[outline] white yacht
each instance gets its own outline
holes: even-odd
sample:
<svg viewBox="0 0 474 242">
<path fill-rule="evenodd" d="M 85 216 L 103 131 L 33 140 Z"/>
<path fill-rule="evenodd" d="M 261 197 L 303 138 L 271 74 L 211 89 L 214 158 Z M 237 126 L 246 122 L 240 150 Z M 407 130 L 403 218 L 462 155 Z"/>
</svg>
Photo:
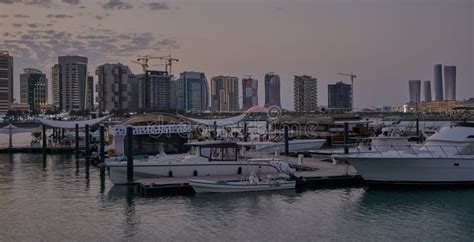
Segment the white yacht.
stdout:
<svg viewBox="0 0 474 242">
<path fill-rule="evenodd" d="M 435 134 L 427 138 L 426 142 L 421 147 L 405 146 L 401 147 L 392 146 L 391 150 L 382 152 L 374 152 L 343 155 L 334 155 L 336 159 L 348 160 L 367 182 L 376 183 L 419 184 L 445 184 L 468 183 L 474 183 L 474 123 L 463 121 L 444 126 Z"/>
<path fill-rule="evenodd" d="M 288 164 L 276 158 L 264 159 L 246 159 L 240 155 L 240 150 L 241 146 L 234 142 L 220 141 L 210 141 L 206 142 L 198 142 L 185 144 L 191 147 L 189 154 L 167 155 L 163 153 L 146 159 L 134 161 L 134 179 L 168 177 L 218 176 L 239 175 L 255 171 L 261 174 L 275 175 L 281 173 L 291 173 L 292 171 Z M 109 169 L 109 174 L 111 181 L 115 184 L 123 184 L 127 182 L 127 161 L 123 158 L 120 160 L 107 159 L 105 164 Z"/>
<path fill-rule="evenodd" d="M 296 139 L 294 140 L 289 140 L 289 152 L 302 151 L 313 150 L 317 150 L 321 148 L 326 141 L 325 139 Z M 273 153 L 277 151 L 281 152 L 285 152 L 285 142 L 257 141 L 251 141 L 249 142 L 240 142 L 241 145 L 246 146 L 250 146 L 255 148 L 255 151 Z"/>
</svg>

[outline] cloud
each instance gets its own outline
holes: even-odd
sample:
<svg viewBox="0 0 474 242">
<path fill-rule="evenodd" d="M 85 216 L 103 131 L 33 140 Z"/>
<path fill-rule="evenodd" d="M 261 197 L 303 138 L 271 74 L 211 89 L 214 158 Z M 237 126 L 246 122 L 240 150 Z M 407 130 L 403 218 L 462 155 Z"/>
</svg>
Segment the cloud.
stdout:
<svg viewBox="0 0 474 242">
<path fill-rule="evenodd" d="M 31 16 L 19 14 L 17 14 L 13 16 L 16 18 L 28 18 Z"/>
<path fill-rule="evenodd" d="M 51 0 L 25 0 L 24 3 L 26 5 L 32 5 L 40 7 L 44 7 L 48 8 L 51 7 Z"/>
<path fill-rule="evenodd" d="M 103 16 L 97 15 L 96 14 L 95 19 L 100 20 L 104 18 Z"/>
<path fill-rule="evenodd" d="M 52 15 L 54 14 L 50 14 L 46 16 L 48 17 L 46 18 L 63 18 L 61 19 L 68 18 L 72 18 L 75 16 L 63 14 L 58 14 Z"/>
<path fill-rule="evenodd" d="M 134 7 L 130 4 L 121 0 L 109 0 L 108 2 L 102 5 L 101 5 L 104 9 L 108 10 L 113 9 L 130 9 Z"/>
<path fill-rule="evenodd" d="M 18 0 L 0 0 L 0 4 L 12 4 L 20 1 Z"/>
<path fill-rule="evenodd" d="M 13 23 L 12 26 L 15 27 L 21 27 L 22 25 L 17 23 Z"/>
<path fill-rule="evenodd" d="M 153 2 L 151 3 L 145 3 L 144 5 L 150 9 L 156 11 L 161 10 L 165 10 L 169 9 L 168 5 L 166 3 L 162 2 Z"/>
<path fill-rule="evenodd" d="M 9 16 L 7 15 L 0 15 L 0 18 L 7 18 Z"/>
<path fill-rule="evenodd" d="M 32 28 L 36 28 L 41 26 L 39 24 L 31 23 L 33 24 L 28 24 L 28 27 Z"/>
<path fill-rule="evenodd" d="M 76 5 L 80 4 L 80 0 L 62 0 L 63 3 L 66 3 L 72 5 Z"/>
</svg>

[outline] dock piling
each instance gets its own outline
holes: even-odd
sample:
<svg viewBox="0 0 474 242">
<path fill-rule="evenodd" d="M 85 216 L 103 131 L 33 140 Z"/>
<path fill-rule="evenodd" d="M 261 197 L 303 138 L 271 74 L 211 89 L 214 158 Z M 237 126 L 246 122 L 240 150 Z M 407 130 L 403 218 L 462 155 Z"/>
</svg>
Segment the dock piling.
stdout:
<svg viewBox="0 0 474 242">
<path fill-rule="evenodd" d="M 127 142 L 127 182 L 130 184 L 132 184 L 134 179 L 133 178 L 133 128 L 134 127 L 130 126 L 128 127 L 127 128 L 126 138 Z"/>
<path fill-rule="evenodd" d="M 44 124 L 42 127 L 42 136 L 43 140 L 42 138 L 43 144 L 42 143 L 43 151 L 46 151 L 47 145 L 46 127 Z"/>
<path fill-rule="evenodd" d="M 348 154 L 349 152 L 348 142 L 349 140 L 349 126 L 348 122 L 344 122 L 344 154 Z"/>
<path fill-rule="evenodd" d="M 77 122 L 75 125 L 75 144 L 76 158 L 78 157 L 79 151 L 79 125 Z"/>
<path fill-rule="evenodd" d="M 87 123 L 85 126 L 85 152 L 86 168 L 88 168 L 90 163 L 89 157 L 90 141 L 89 130 L 89 126 Z"/>
<path fill-rule="evenodd" d="M 284 134 L 285 150 L 285 155 L 289 155 L 289 136 L 288 125 L 285 125 L 284 130 Z"/>
<path fill-rule="evenodd" d="M 244 122 L 243 133 L 244 142 L 247 142 L 248 137 L 247 137 L 248 135 L 247 134 L 248 130 L 246 129 L 248 129 L 247 124 L 247 122 Z"/>
<path fill-rule="evenodd" d="M 99 129 L 100 149 L 99 147 L 100 157 L 100 161 L 101 163 L 105 163 L 105 144 L 104 129 L 105 129 L 103 125 L 101 125 Z"/>
</svg>

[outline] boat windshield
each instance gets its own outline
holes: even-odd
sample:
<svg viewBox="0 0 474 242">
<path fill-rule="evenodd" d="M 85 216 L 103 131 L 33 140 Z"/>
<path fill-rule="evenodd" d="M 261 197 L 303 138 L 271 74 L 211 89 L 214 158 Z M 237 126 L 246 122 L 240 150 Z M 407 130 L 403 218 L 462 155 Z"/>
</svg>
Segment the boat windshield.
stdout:
<svg viewBox="0 0 474 242">
<path fill-rule="evenodd" d="M 201 148 L 200 151 L 200 155 L 209 159 L 209 161 L 236 161 L 237 159 L 237 152 L 236 148 L 230 148 L 216 147 L 213 147 L 209 148 Z"/>
</svg>

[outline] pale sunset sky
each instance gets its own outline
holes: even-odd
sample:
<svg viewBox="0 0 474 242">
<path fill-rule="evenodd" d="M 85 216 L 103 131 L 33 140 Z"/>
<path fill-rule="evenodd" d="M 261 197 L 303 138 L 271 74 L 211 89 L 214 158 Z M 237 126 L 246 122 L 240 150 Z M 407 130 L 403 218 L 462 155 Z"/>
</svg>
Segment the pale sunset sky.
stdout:
<svg viewBox="0 0 474 242">
<path fill-rule="evenodd" d="M 263 79 L 266 72 L 274 72 L 280 75 L 282 103 L 284 108 L 293 110 L 293 75 L 312 75 L 318 79 L 318 104 L 327 106 L 327 85 L 342 80 L 350 84 L 349 78 L 338 76 L 337 72 L 353 72 L 358 75 L 355 85 L 355 107 L 380 107 L 386 105 L 399 106 L 408 101 L 408 80 L 433 80 L 433 64 L 457 65 L 457 99 L 474 98 L 474 0 L 171 0 L 167 1 L 125 0 L 0 0 L 0 49 L 7 50 L 14 56 L 15 68 L 15 96 L 19 97 L 19 74 L 23 68 L 37 68 L 45 72 L 50 81 L 51 66 L 56 63 L 58 55 L 81 55 L 89 58 L 89 72 L 95 75 L 95 69 L 99 64 L 120 62 L 130 67 L 134 73 L 141 73 L 141 67 L 131 62 L 138 55 L 152 55 L 157 56 L 171 54 L 181 60 L 173 66 L 173 75 L 192 70 L 205 72 L 208 79 L 217 75 L 230 75 L 242 78 L 248 74 L 259 80 L 259 94 L 260 104 L 264 101 Z"/>
</svg>

